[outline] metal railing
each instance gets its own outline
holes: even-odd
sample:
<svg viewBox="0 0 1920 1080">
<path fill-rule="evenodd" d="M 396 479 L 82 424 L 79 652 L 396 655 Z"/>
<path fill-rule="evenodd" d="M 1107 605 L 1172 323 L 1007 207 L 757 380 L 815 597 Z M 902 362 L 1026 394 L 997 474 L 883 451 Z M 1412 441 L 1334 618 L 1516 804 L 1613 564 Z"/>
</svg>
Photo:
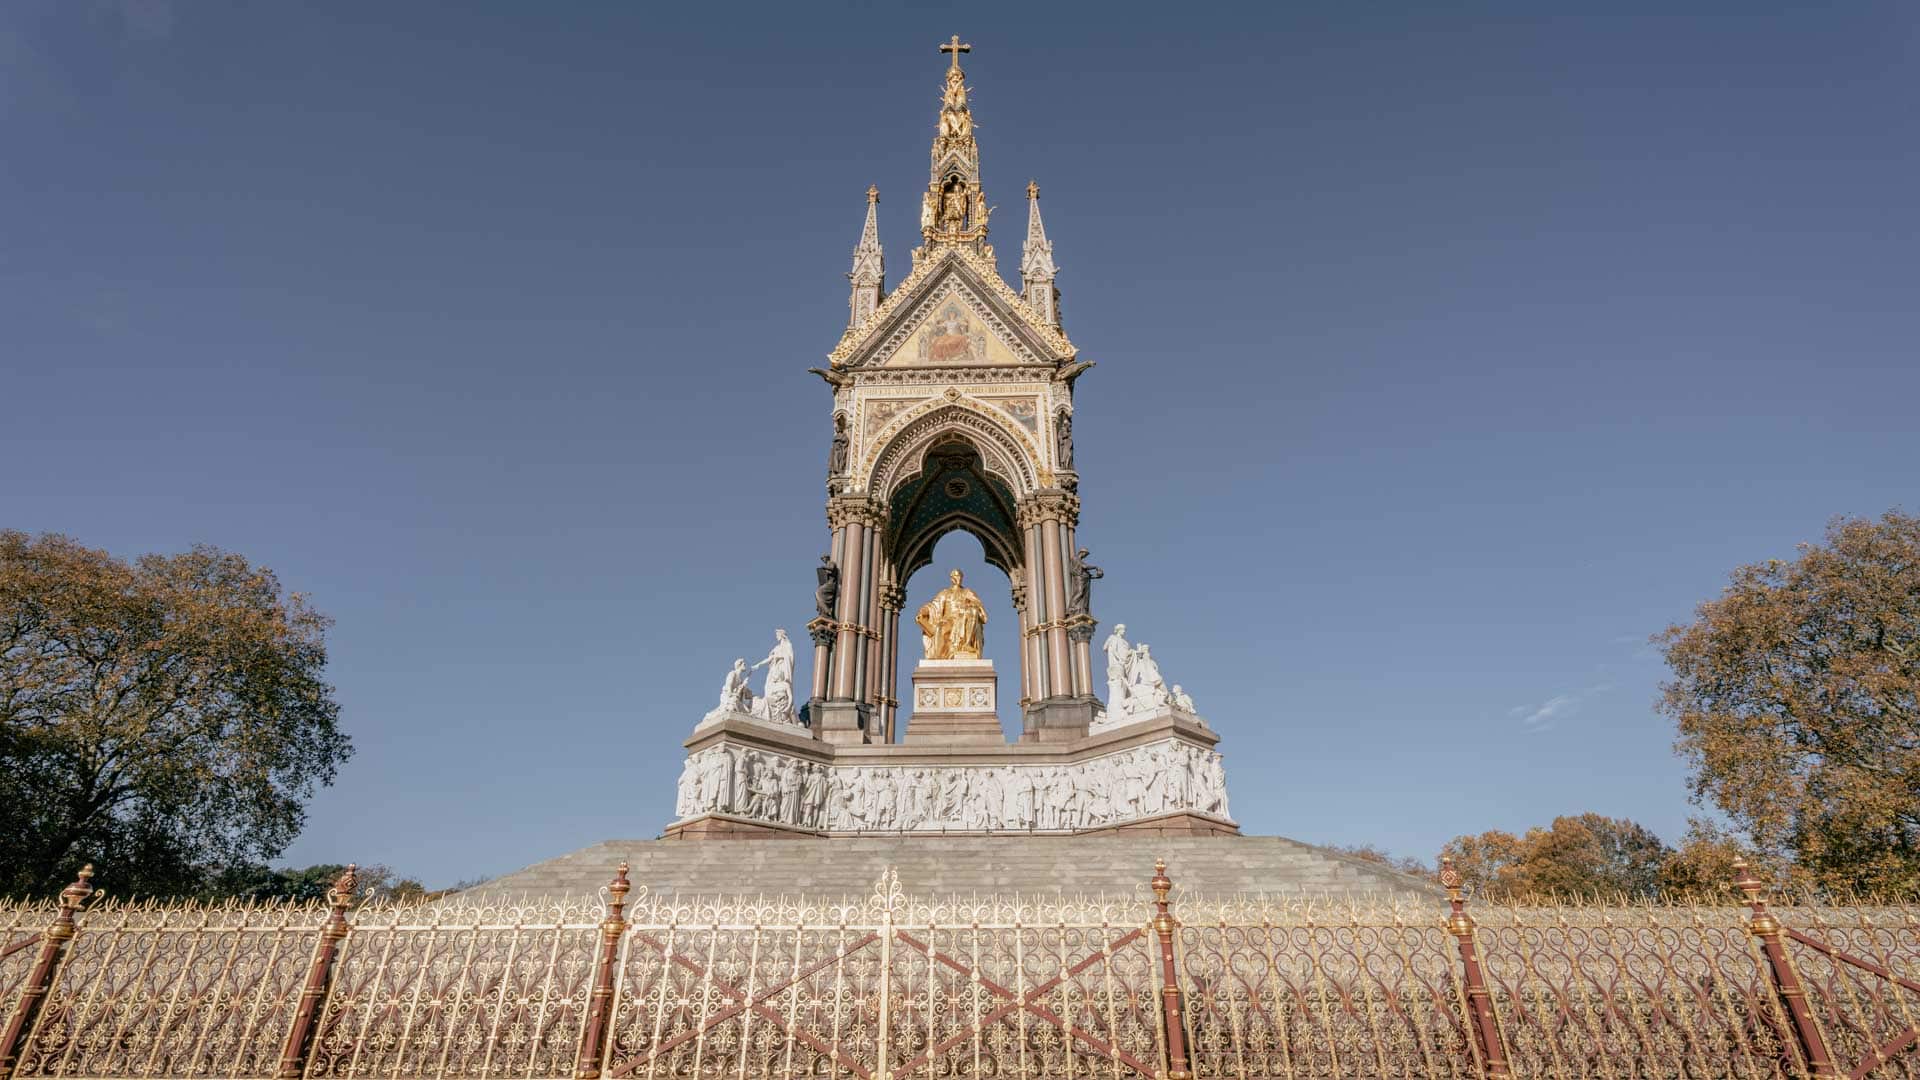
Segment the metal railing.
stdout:
<svg viewBox="0 0 1920 1080">
<path fill-rule="evenodd" d="M 1759 883 L 1741 871 L 1747 906 L 1468 904 L 1449 865 L 1445 905 L 1411 896 L 1326 899 L 1178 897 L 1161 864 L 1138 896 L 1113 898 L 915 898 L 887 871 L 868 896 L 840 900 L 652 897 L 628 884 L 624 865 L 597 899 L 538 904 L 445 901 L 407 906 L 357 902 L 351 868 L 316 905 L 98 903 L 87 870 L 52 903 L 0 906 L 0 1080 L 24 1077 L 732 1078 L 1165 1077 L 1759 1077 L 1920 1075 L 1920 908 L 1894 906 L 1768 908 Z"/>
</svg>

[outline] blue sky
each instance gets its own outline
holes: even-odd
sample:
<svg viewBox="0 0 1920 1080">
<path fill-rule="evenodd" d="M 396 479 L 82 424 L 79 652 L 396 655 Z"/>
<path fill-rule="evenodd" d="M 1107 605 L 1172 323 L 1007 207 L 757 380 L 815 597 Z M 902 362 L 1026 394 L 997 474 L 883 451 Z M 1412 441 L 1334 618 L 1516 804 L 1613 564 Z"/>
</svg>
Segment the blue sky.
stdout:
<svg viewBox="0 0 1920 1080">
<path fill-rule="evenodd" d="M 1612 5 L 1599 16 L 1556 5 L 817 5 L 22 3 L 0 6 L 0 526 L 67 533 L 125 556 L 210 542 L 264 563 L 334 618 L 331 673 L 357 750 L 287 860 L 383 862 L 436 884 L 507 870 L 605 838 L 651 836 L 669 819 L 681 739 L 712 701 L 727 663 L 809 618 L 829 399 L 812 375 L 844 325 L 847 259 L 873 182 L 894 280 L 907 270 L 948 34 L 962 34 L 1003 270 L 1015 274 L 1025 181 L 1041 182 L 1069 333 L 1098 368 L 1079 380 L 1075 432 L 1098 616 L 1125 622 L 1223 734 L 1235 814 L 1248 831 L 1430 855 L 1450 836 L 1588 811 L 1631 817 L 1676 840 L 1689 813 L 1670 726 L 1651 709 L 1663 669 L 1647 638 L 1717 591 L 1735 564 L 1789 555 L 1835 515 L 1916 509 L 1920 10 L 1912 5 Z M 1010 681 L 1018 668 L 1004 583 L 969 537 L 950 536 L 910 589 L 916 604 L 957 564 L 991 604 L 988 649 Z"/>
</svg>

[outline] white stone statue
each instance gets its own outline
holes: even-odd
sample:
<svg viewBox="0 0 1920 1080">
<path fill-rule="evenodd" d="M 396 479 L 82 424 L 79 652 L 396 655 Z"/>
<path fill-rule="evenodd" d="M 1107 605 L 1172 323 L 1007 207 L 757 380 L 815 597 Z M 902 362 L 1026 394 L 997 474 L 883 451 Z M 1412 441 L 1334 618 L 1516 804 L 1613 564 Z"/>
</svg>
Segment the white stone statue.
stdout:
<svg viewBox="0 0 1920 1080">
<path fill-rule="evenodd" d="M 1107 715 L 1117 720 L 1127 714 L 1128 688 L 1130 684 L 1133 651 L 1125 637 L 1125 624 L 1116 624 L 1103 646 L 1107 662 L 1106 672 L 1108 692 Z"/>
<path fill-rule="evenodd" d="M 798 725 L 798 717 L 795 711 L 793 689 L 794 649 L 784 629 L 775 629 L 776 641 L 766 658 L 752 666 L 756 669 L 763 666 L 768 668 L 762 695 L 754 707 L 754 714 L 760 718 L 775 723 Z"/>
<path fill-rule="evenodd" d="M 710 719 L 729 713 L 751 714 L 753 697 L 749 684 L 749 671 L 744 658 L 737 658 L 724 679 L 717 707 L 707 715 Z"/>
<path fill-rule="evenodd" d="M 1169 692 L 1148 645 L 1142 644 L 1136 648 L 1131 666 L 1127 714 L 1137 717 L 1149 714 L 1168 704 Z"/>
<path fill-rule="evenodd" d="M 1179 684 L 1175 684 L 1171 689 L 1169 696 L 1172 704 L 1177 708 L 1189 714 L 1197 715 L 1197 710 L 1191 696 L 1187 694 Z"/>
</svg>

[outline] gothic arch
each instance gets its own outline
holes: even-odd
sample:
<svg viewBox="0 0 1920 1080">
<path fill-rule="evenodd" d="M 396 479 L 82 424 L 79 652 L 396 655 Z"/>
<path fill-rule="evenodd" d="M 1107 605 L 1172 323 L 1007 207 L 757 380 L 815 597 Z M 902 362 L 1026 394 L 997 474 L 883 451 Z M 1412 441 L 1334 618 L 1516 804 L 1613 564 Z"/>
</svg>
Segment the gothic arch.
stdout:
<svg viewBox="0 0 1920 1080">
<path fill-rule="evenodd" d="M 1029 437 L 990 408 L 952 399 L 917 418 L 905 419 L 894 433 L 886 434 L 869 476 L 868 495 L 886 501 L 923 469 L 929 450 L 943 441 L 960 441 L 972 446 L 979 454 L 985 471 L 1007 483 L 1015 498 L 1023 498 L 1038 487 L 1037 450 Z"/>
</svg>

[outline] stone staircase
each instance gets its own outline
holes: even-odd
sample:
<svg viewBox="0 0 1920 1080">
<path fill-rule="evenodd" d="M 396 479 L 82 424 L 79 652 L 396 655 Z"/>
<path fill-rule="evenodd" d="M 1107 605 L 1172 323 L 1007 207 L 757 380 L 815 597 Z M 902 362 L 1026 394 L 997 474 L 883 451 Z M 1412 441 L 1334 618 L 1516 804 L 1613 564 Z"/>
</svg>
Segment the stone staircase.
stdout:
<svg viewBox="0 0 1920 1080">
<path fill-rule="evenodd" d="M 1436 886 L 1381 866 L 1281 837 L 1110 834 L 1078 836 L 867 837 L 826 839 L 608 840 L 503 876 L 467 892 L 472 898 L 523 899 L 591 894 L 606 884 L 621 861 L 631 864 L 629 879 L 655 895 L 802 895 L 824 898 L 865 896 L 887 867 L 893 866 L 905 891 L 929 896 L 997 893 L 1141 895 L 1159 857 L 1168 860 L 1169 875 L 1183 892 L 1216 896 L 1243 893 L 1324 896 L 1407 894 L 1438 896 Z"/>
</svg>

